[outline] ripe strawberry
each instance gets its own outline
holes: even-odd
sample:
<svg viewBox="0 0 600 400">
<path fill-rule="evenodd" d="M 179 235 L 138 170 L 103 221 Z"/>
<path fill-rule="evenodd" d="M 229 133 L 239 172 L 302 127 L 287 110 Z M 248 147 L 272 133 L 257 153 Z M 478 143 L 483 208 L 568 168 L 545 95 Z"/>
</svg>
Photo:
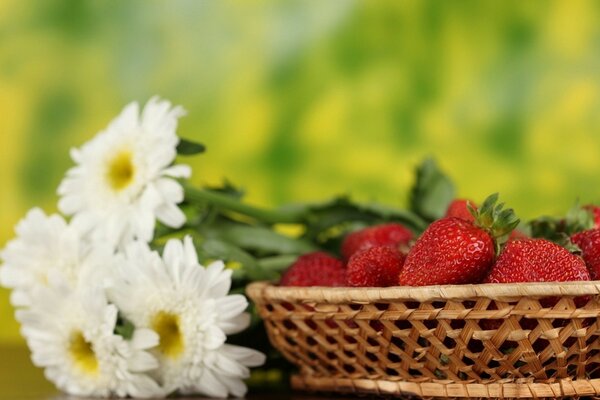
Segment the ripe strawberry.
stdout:
<svg viewBox="0 0 600 400">
<path fill-rule="evenodd" d="M 344 286 L 346 278 L 345 275 L 345 270 L 341 261 L 323 252 L 314 252 L 300 256 L 283 274 L 280 284 L 283 286 Z"/>
<path fill-rule="evenodd" d="M 571 241 L 581 249 L 583 258 L 587 266 L 592 280 L 596 280 L 600 279 L 600 229 L 592 229 L 571 235 Z"/>
<path fill-rule="evenodd" d="M 519 222 L 511 209 L 502 210 L 503 204 L 496 204 L 499 195 L 495 194 L 488 197 L 479 209 L 475 211 L 475 222 L 471 222 L 455 217 L 446 217 L 432 223 L 415 243 L 407 256 L 405 264 L 399 277 L 400 285 L 420 286 L 442 284 L 463 284 L 480 282 L 487 274 L 502 243 L 507 239 L 509 234 Z"/>
<path fill-rule="evenodd" d="M 347 235 L 342 244 L 341 248 L 341 252 L 345 260 L 349 260 L 352 255 L 360 251 L 379 246 L 385 246 L 389 245 L 394 246 L 407 246 L 413 235 L 411 231 L 402 225 L 397 223 L 387 223 L 373 226 L 353 232 Z"/>
<path fill-rule="evenodd" d="M 566 249 L 545 239 L 510 240 L 500 255 L 485 282 L 492 283 L 539 282 L 588 281 L 590 277 L 583 259 L 571 253 Z"/>
<path fill-rule="evenodd" d="M 591 280 L 584 262 L 581 258 L 572 254 L 565 248 L 545 239 L 524 239 L 509 241 L 484 282 L 489 283 L 543 282 L 584 281 Z M 548 308 L 553 307 L 561 299 L 558 297 L 548 297 L 541 299 L 541 306 Z M 534 329 L 537 324 L 534 320 L 523 318 L 519 323 L 523 329 Z M 486 329 L 497 329 L 502 322 L 499 320 L 487 321 L 489 325 L 481 324 Z M 588 300 L 587 295 L 575 298 L 576 307 L 583 307 Z M 562 326 L 561 320 L 554 320 L 555 326 Z"/>
<path fill-rule="evenodd" d="M 468 209 L 467 204 L 469 204 L 475 209 L 477 209 L 475 203 L 467 199 L 454 199 L 450 204 L 447 209 L 445 216 L 448 217 L 454 217 L 462 219 L 470 222 L 474 222 L 475 218 Z"/>
<path fill-rule="evenodd" d="M 432 223 L 417 241 L 407 256 L 404 268 L 399 277 L 399 285 L 420 286 L 442 284 L 458 284 L 479 282 L 486 274 L 494 259 L 494 242 L 489 234 L 465 220 L 453 217 L 446 217 Z"/>
<path fill-rule="evenodd" d="M 393 286 L 397 284 L 399 274 L 403 265 L 405 257 L 395 246 L 380 246 L 378 247 L 372 247 L 354 254 L 350 259 L 347 266 L 347 283 L 351 286 L 374 287 L 380 287 Z"/>
<path fill-rule="evenodd" d="M 600 228 L 600 206 L 592 205 L 594 204 L 589 204 L 582 207 L 586 210 L 589 211 L 593 214 L 594 228 Z"/>
</svg>

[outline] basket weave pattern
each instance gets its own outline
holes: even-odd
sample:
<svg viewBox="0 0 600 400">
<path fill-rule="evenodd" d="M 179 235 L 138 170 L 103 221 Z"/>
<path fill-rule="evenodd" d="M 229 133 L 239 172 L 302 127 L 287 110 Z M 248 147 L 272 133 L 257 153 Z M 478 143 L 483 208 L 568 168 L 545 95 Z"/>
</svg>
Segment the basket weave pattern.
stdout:
<svg viewBox="0 0 600 400">
<path fill-rule="evenodd" d="M 273 345 L 290 361 L 299 367 L 299 374 L 292 378 L 293 387 L 302 389 L 443 397 L 534 397 L 588 396 L 600 394 L 600 362 L 600 282 L 465 285 L 455 286 L 372 288 L 303 288 L 278 287 L 260 281 L 248 286 L 248 293 L 257 306 Z"/>
</svg>

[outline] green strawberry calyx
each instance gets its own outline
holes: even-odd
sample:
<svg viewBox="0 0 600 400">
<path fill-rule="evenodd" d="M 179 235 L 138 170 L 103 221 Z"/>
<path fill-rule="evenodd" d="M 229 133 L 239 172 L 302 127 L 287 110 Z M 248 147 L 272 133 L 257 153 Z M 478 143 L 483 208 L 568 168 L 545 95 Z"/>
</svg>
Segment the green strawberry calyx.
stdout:
<svg viewBox="0 0 600 400">
<path fill-rule="evenodd" d="M 573 207 L 570 208 L 564 217 L 556 217 L 544 216 L 531 220 L 528 224 L 530 228 L 532 237 L 544 238 L 555 242 L 559 239 L 564 236 L 568 237 L 576 233 L 594 228 L 594 219 L 592 211 L 576 203 Z"/>
<path fill-rule="evenodd" d="M 494 242 L 496 255 L 498 255 L 502 247 L 508 240 L 512 231 L 517 227 L 520 221 L 512 208 L 504 209 L 504 203 L 498 203 L 499 193 L 494 193 L 486 198 L 480 207 L 476 209 L 474 206 L 467 202 L 467 207 L 469 211 L 475 219 L 474 225 L 486 231 L 492 238 Z"/>
<path fill-rule="evenodd" d="M 564 247 L 571 252 L 575 254 L 581 254 L 581 249 L 570 240 L 574 234 L 594 228 L 594 215 L 590 209 L 576 202 L 568 211 L 564 217 L 558 217 L 542 216 L 528 222 L 528 226 L 531 233 L 531 237 L 547 239 Z"/>
</svg>

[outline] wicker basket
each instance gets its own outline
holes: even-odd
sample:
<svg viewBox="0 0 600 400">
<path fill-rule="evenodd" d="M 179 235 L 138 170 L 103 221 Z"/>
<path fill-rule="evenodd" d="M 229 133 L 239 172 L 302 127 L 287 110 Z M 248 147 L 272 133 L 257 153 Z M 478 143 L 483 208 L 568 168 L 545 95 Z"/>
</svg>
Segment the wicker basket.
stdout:
<svg viewBox="0 0 600 400">
<path fill-rule="evenodd" d="M 271 342 L 285 357 L 299 368 L 299 374 L 292 377 L 292 386 L 297 389 L 340 392 L 441 397 L 554 398 L 568 396 L 592 396 L 600 394 L 600 316 L 600 281 L 588 282 L 514 284 L 492 284 L 449 286 L 372 288 L 305 288 L 279 287 L 263 282 L 251 284 L 247 290 L 265 323 Z"/>
</svg>

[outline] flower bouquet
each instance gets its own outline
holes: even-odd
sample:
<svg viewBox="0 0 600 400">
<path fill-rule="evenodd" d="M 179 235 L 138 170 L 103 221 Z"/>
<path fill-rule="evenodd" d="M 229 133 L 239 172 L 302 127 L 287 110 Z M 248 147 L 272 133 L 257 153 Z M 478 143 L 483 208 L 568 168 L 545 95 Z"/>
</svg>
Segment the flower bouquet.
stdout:
<svg viewBox="0 0 600 400">
<path fill-rule="evenodd" d="M 193 238 L 181 231 L 188 219 L 178 204 L 184 200 L 184 188 L 179 180 L 191 175 L 189 166 L 174 163 L 176 155 L 201 151 L 201 146 L 180 140 L 176 133 L 178 119 L 185 111 L 165 101 L 153 97 L 141 111 L 137 103 L 132 103 L 96 137 L 70 154 L 76 166 L 68 171 L 58 190 L 60 197 L 58 208 L 69 220 L 60 215 L 48 215 L 39 209 L 32 209 L 16 228 L 17 238 L 11 241 L 2 252 L 1 283 L 12 290 L 11 299 L 35 365 L 44 368 L 46 377 L 68 394 L 92 396 L 164 397 L 174 392 L 203 394 L 216 397 L 243 396 L 247 389 L 242 379 L 249 378 L 249 367 L 262 365 L 266 357 L 258 351 L 226 343 L 227 336 L 243 331 L 251 323 L 244 295 L 230 293 L 233 273 L 221 260 L 201 265 Z"/>
<path fill-rule="evenodd" d="M 542 217 L 524 224 L 492 194 L 478 206 L 473 202 L 456 199 L 452 182 L 432 160 L 425 160 L 417 169 L 408 210 L 338 197 L 320 204 L 292 204 L 269 210 L 244 203 L 242 191 L 228 182 L 218 187 L 193 187 L 188 181 L 191 168 L 175 161 L 204 152 L 204 145 L 177 137 L 176 128 L 184 109 L 154 97 L 141 110 L 137 103 L 130 104 L 100 134 L 70 154 L 75 164 L 58 187 L 60 215 L 32 209 L 16 227 L 16 236 L 0 254 L 0 284 L 12 290 L 11 299 L 35 365 L 45 369 L 46 377 L 68 394 L 110 397 L 164 397 L 176 393 L 224 397 L 245 395 L 247 378 L 251 384 L 264 385 L 284 380 L 294 364 L 300 372 L 292 376 L 292 386 L 300 389 L 446 397 L 534 397 L 600 394 L 600 381 L 596 377 L 600 360 L 598 287 L 594 281 L 600 272 L 600 207 L 575 206 L 564 218 Z M 243 294 L 246 290 L 257 306 L 249 305 Z"/>
</svg>

